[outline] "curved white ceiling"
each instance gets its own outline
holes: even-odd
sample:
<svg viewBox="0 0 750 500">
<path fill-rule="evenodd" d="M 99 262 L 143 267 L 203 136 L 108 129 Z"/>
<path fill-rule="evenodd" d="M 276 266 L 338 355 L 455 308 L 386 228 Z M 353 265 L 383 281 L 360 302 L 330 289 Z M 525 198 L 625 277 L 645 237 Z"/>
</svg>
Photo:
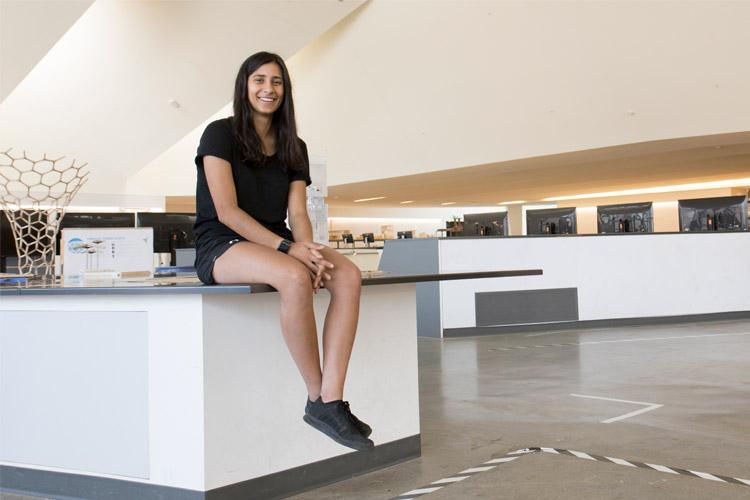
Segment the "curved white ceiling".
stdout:
<svg viewBox="0 0 750 500">
<path fill-rule="evenodd" d="M 244 58 L 258 50 L 274 51 L 287 58 L 292 55 L 356 8 L 363 0 L 274 1 L 270 0 L 224 1 L 154 1 L 144 2 L 97 0 L 0 105 L 0 149 L 15 148 L 39 155 L 46 153 L 78 158 L 89 163 L 92 173 L 85 191 L 92 193 L 123 193 L 126 179 L 172 145 L 229 101 L 237 68 Z M 180 102 L 181 108 L 170 106 L 171 99 Z"/>
</svg>

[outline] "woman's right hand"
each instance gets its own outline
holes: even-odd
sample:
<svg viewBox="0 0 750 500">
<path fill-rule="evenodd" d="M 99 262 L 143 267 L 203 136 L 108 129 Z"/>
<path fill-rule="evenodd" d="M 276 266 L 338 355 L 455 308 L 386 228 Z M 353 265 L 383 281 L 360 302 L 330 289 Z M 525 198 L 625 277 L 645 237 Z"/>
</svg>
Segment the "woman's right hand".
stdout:
<svg viewBox="0 0 750 500">
<path fill-rule="evenodd" d="M 294 242 L 290 247 L 288 254 L 303 263 L 311 272 L 312 285 L 315 292 L 319 289 L 323 279 L 330 280 L 332 276 L 324 271 L 327 269 L 333 269 L 334 265 L 323 257 L 320 251 L 325 246 L 312 242 Z"/>
</svg>

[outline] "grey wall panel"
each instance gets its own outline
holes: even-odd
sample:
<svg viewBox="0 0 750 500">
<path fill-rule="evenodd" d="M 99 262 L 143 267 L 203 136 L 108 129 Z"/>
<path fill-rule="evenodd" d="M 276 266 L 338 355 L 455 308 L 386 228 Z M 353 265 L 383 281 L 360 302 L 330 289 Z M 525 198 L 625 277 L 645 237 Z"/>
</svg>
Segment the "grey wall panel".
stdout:
<svg viewBox="0 0 750 500">
<path fill-rule="evenodd" d="M 149 477 L 148 418 L 148 337 L 146 312 L 98 312 L 1 311 L 0 336 L 0 460 L 14 463 L 40 465 L 142 478 Z"/>
<path fill-rule="evenodd" d="M 441 325 L 440 302 L 440 295 L 439 282 L 430 282 L 428 283 L 419 283 L 416 285 L 417 325 L 417 332 L 418 336 L 434 337 L 438 338 L 442 337 Z"/>
<path fill-rule="evenodd" d="M 429 274 L 438 272 L 439 259 L 438 254 L 438 238 L 421 238 L 419 239 L 386 240 L 384 248 L 379 265 L 379 270 L 386 272 L 397 273 Z"/>
<path fill-rule="evenodd" d="M 475 294 L 475 304 L 476 326 L 484 326 L 523 324 L 568 321 L 577 321 L 579 317 L 577 288 L 560 288 L 558 289 L 546 289 L 492 292 L 481 292 Z"/>
<path fill-rule="evenodd" d="M 378 269 L 385 272 L 400 273 L 430 274 L 439 272 L 439 259 L 438 238 L 424 239 L 386 240 Z M 438 282 L 430 282 L 428 283 L 417 283 L 416 288 L 417 312 L 417 336 L 442 337 L 440 305 L 440 291 Z"/>
</svg>

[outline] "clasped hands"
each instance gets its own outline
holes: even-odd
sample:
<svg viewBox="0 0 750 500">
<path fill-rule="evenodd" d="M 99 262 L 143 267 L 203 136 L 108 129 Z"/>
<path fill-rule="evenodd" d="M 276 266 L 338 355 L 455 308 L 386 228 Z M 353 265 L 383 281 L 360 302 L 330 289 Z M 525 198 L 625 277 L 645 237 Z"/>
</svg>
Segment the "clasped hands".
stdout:
<svg viewBox="0 0 750 500">
<path fill-rule="evenodd" d="M 326 246 L 313 242 L 293 242 L 290 248 L 288 254 L 303 263 L 310 271 L 313 290 L 316 293 L 323 283 L 323 279 L 327 280 L 331 280 L 331 275 L 325 270 L 334 268 L 334 264 L 325 259 L 320 250 Z"/>
</svg>

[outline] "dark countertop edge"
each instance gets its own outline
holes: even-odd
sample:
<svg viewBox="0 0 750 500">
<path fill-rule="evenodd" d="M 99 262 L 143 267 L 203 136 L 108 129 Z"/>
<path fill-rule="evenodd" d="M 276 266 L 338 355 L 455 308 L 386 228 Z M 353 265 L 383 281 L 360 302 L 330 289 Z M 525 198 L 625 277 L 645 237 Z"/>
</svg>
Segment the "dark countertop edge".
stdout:
<svg viewBox="0 0 750 500">
<path fill-rule="evenodd" d="M 701 235 L 734 234 L 750 234 L 750 231 L 709 231 L 701 232 L 698 231 L 694 232 L 655 232 L 645 233 L 641 232 L 596 234 L 563 234 L 541 235 L 518 235 L 496 236 L 466 236 L 440 237 L 434 238 L 440 240 L 454 240 L 458 241 L 462 240 L 479 239 L 509 239 L 532 238 L 555 238 L 578 237 L 618 237 L 641 236 L 683 235 Z M 399 240 L 387 240 L 390 241 L 410 241 L 407 239 Z"/>
<path fill-rule="evenodd" d="M 406 276 L 394 275 L 389 276 L 387 275 L 369 278 L 366 277 L 362 279 L 363 286 L 386 284 L 429 282 L 438 281 L 444 281 L 472 279 L 512 277 L 543 275 L 542 269 L 530 269 L 528 270 L 492 271 L 466 272 L 460 272 L 437 274 L 407 275 Z"/>
<path fill-rule="evenodd" d="M 189 285 L 140 286 L 78 287 L 39 288 L 30 288 L 14 287 L 0 288 L 0 296 L 31 296 L 54 295 L 132 295 L 173 294 L 241 294 L 266 293 L 276 291 L 271 286 L 263 284 L 234 284 L 212 285 Z M 529 276 L 542 275 L 543 271 L 539 269 L 525 270 L 489 271 L 434 274 L 396 275 L 363 276 L 362 285 L 367 286 L 471 279 Z"/>
</svg>

